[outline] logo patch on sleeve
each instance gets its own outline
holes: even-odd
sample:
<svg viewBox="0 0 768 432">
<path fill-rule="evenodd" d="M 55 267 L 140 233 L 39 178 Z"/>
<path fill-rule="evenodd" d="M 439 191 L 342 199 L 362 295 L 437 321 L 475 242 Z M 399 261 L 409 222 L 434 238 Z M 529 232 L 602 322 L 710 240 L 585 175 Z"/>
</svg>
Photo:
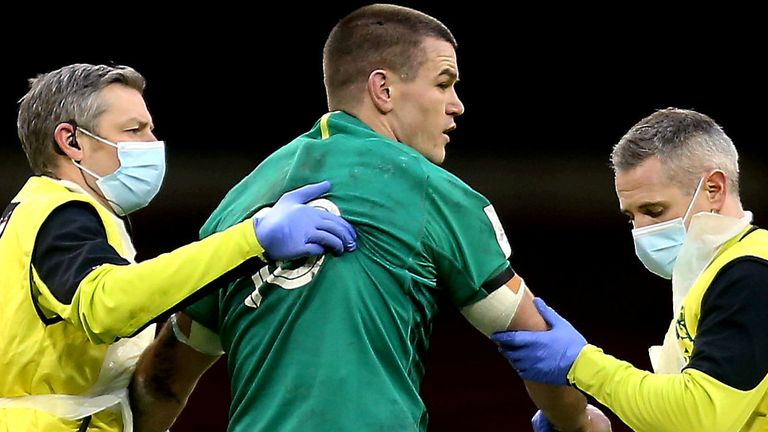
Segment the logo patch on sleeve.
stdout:
<svg viewBox="0 0 768 432">
<path fill-rule="evenodd" d="M 492 205 L 488 205 L 483 209 L 488 218 L 492 225 L 495 232 L 497 241 L 506 258 L 509 258 L 511 254 L 511 248 L 504 230 L 495 210 Z"/>
<path fill-rule="evenodd" d="M 0 238 L 3 234 L 9 220 L 14 210 L 18 206 L 18 202 L 13 203 L 12 201 L 5 210 L 0 218 Z"/>
</svg>

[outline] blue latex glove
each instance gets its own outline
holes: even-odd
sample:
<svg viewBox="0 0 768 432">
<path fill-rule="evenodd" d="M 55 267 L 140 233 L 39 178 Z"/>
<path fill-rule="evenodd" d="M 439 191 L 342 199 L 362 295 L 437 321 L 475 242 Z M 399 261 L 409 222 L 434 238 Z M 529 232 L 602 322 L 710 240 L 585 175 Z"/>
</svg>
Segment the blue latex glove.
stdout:
<svg viewBox="0 0 768 432">
<path fill-rule="evenodd" d="M 550 423 L 542 411 L 538 410 L 531 420 L 533 432 L 555 432 L 554 426 Z"/>
<path fill-rule="evenodd" d="M 258 240 L 264 248 L 268 257 L 274 260 L 292 260 L 307 256 L 322 255 L 326 250 L 337 256 L 356 249 L 356 233 L 353 227 L 342 218 L 327 211 L 304 204 L 319 197 L 327 192 L 331 186 L 329 181 L 318 183 L 307 185 L 284 194 L 271 209 L 261 216 L 253 218 L 254 228 Z"/>
<path fill-rule="evenodd" d="M 567 385 L 567 375 L 578 355 L 586 344 L 586 340 L 573 326 L 545 304 L 540 298 L 535 298 L 534 303 L 542 316 L 550 327 L 549 331 L 507 331 L 495 333 L 490 338 L 499 345 L 499 349 L 502 354 L 512 365 L 523 379 L 531 381 L 554 385 Z"/>
</svg>

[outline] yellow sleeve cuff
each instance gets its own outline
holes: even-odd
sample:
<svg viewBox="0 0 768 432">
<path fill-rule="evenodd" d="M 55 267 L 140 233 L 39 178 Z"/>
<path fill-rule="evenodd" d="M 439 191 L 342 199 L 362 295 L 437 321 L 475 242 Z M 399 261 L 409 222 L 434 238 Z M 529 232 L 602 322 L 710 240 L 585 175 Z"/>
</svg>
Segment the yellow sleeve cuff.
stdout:
<svg viewBox="0 0 768 432">
<path fill-rule="evenodd" d="M 252 250 L 254 255 L 263 261 L 266 261 L 265 253 L 265 249 L 260 243 L 256 235 L 253 219 L 249 218 L 230 228 L 231 229 L 236 231 L 245 238 Z"/>
<path fill-rule="evenodd" d="M 601 370 L 605 363 L 603 350 L 596 346 L 587 344 L 582 350 L 577 357 L 568 373 L 567 378 L 568 382 L 580 388 L 580 383 L 583 384 L 591 382 L 594 376 L 595 371 Z"/>
</svg>

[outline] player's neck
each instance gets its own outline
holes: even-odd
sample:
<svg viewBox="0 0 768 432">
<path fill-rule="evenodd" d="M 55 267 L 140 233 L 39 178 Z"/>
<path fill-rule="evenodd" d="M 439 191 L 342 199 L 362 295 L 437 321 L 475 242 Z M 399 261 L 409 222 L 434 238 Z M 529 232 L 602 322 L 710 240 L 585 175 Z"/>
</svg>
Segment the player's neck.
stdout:
<svg viewBox="0 0 768 432">
<path fill-rule="evenodd" d="M 350 113 L 371 128 L 377 133 L 393 140 L 398 141 L 397 137 L 392 126 L 389 122 L 389 118 L 374 107 L 365 105 L 359 109 L 357 109 Z"/>
</svg>

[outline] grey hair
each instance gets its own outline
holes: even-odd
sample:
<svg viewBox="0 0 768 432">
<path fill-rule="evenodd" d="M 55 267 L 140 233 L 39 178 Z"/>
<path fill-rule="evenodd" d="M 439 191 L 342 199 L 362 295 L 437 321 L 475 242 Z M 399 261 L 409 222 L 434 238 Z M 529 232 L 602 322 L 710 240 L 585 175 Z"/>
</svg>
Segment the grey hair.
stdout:
<svg viewBox="0 0 768 432">
<path fill-rule="evenodd" d="M 73 64 L 38 76 L 29 80 L 30 89 L 20 100 L 17 124 L 17 132 L 23 149 L 34 173 L 50 175 L 56 164 L 58 147 L 54 139 L 54 133 L 57 126 L 65 122 L 72 122 L 96 133 L 97 120 L 108 107 L 102 102 L 99 96 L 101 90 L 110 84 L 117 83 L 133 88 L 143 94 L 145 83 L 144 77 L 130 67 L 82 64 Z"/>
<path fill-rule="evenodd" d="M 625 171 L 636 167 L 652 156 L 658 157 L 667 174 L 667 178 L 682 190 L 691 192 L 705 171 L 720 169 L 727 175 L 730 191 L 738 197 L 739 187 L 739 177 L 738 154 L 733 142 L 713 119 L 696 111 L 674 108 L 666 108 L 655 112 L 632 127 L 613 148 L 611 159 L 614 172 Z"/>
</svg>

